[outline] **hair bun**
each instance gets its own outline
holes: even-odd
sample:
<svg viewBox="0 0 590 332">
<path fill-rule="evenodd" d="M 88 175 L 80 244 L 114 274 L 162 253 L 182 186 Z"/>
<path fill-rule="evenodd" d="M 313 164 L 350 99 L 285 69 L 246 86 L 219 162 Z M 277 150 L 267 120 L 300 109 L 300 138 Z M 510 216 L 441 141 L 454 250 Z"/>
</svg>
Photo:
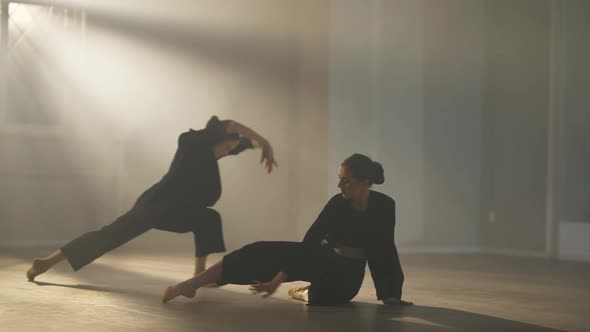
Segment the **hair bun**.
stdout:
<svg viewBox="0 0 590 332">
<path fill-rule="evenodd" d="M 380 184 L 384 183 L 384 171 L 382 165 L 379 163 L 371 160 L 371 158 L 361 154 L 355 153 L 346 159 L 341 165 L 346 167 L 352 172 L 352 176 L 357 179 L 362 180 L 368 179 L 370 185 L 376 184 Z"/>
<path fill-rule="evenodd" d="M 217 127 L 220 123 L 221 122 L 218 117 L 214 115 L 208 121 L 206 125 L 206 129 L 207 128 Z"/>
<path fill-rule="evenodd" d="M 371 165 L 371 182 L 378 185 L 384 183 L 384 170 L 382 166 L 379 162 L 373 161 Z"/>
</svg>

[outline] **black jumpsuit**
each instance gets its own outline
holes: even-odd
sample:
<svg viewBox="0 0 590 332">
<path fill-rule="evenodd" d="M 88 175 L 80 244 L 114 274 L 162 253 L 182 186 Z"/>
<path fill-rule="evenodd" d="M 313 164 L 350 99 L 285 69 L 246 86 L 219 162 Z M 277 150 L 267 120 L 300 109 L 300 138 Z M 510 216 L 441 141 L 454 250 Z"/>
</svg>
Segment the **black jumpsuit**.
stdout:
<svg viewBox="0 0 590 332">
<path fill-rule="evenodd" d="M 168 172 L 161 180 L 146 191 L 139 197 L 132 208 L 113 222 L 96 231 L 86 233 L 63 246 L 61 250 L 74 270 L 78 270 L 109 251 L 118 247 L 152 228 L 180 233 L 193 232 L 195 241 L 195 256 L 200 257 L 213 253 L 225 251 L 220 214 L 214 210 L 209 208 L 215 204 L 221 195 L 221 187 L 218 164 L 211 147 L 222 137 L 223 132 L 213 127 L 196 131 L 192 129 L 179 135 L 177 150 Z"/>
<path fill-rule="evenodd" d="M 379 299 L 394 298 L 401 299 L 404 277 L 394 239 L 395 217 L 395 201 L 387 195 L 370 190 L 368 209 L 361 212 L 352 209 L 350 203 L 340 195 L 333 196 L 324 208 L 305 236 L 303 242 L 257 242 L 246 246 L 225 256 L 223 260 L 222 277 L 219 284 L 252 284 L 255 280 L 269 281 L 279 272 L 287 272 L 288 281 L 302 280 L 311 282 L 308 294 L 310 305 L 332 305 L 349 302 L 358 292 L 363 281 L 367 260 Z M 346 258 L 336 253 L 332 248 L 339 245 L 366 249 L 367 259 Z"/>
</svg>

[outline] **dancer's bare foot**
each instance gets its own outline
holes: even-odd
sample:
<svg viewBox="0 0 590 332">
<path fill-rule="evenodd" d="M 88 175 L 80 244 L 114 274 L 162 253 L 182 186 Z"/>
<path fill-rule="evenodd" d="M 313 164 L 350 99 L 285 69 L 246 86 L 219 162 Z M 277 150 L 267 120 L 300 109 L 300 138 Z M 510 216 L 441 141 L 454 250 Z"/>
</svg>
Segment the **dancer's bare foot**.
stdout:
<svg viewBox="0 0 590 332">
<path fill-rule="evenodd" d="M 49 261 L 45 259 L 35 258 L 32 265 L 26 273 L 26 276 L 29 281 L 34 281 L 35 278 L 39 275 L 45 272 L 51 268 L 51 265 Z"/>
<path fill-rule="evenodd" d="M 192 298 L 194 297 L 196 293 L 196 289 L 192 288 L 188 288 L 188 287 L 181 284 L 179 284 L 174 286 L 170 286 L 165 289 L 161 299 L 162 303 L 166 303 L 178 296 L 181 295 L 188 298 Z"/>
</svg>

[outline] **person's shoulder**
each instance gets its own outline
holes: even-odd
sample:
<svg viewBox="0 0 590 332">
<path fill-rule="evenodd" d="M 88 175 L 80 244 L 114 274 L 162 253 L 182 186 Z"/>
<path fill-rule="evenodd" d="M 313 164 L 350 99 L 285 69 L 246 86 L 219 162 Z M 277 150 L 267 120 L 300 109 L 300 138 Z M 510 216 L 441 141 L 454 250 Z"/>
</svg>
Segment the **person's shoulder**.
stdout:
<svg viewBox="0 0 590 332">
<path fill-rule="evenodd" d="M 395 205 L 395 199 L 391 197 L 386 194 L 376 191 L 371 190 L 370 193 L 370 199 L 376 202 L 380 205 Z"/>
<path fill-rule="evenodd" d="M 195 130 L 191 128 L 181 133 L 178 138 L 178 142 L 180 146 L 187 144 L 190 144 L 196 141 L 199 141 L 204 135 L 204 131 L 203 129 L 199 130 Z"/>
<path fill-rule="evenodd" d="M 194 135 L 197 135 L 202 134 L 203 130 L 204 129 L 198 130 L 194 130 L 196 129 L 189 128 L 188 130 L 183 132 L 178 136 L 183 137 Z"/>
<path fill-rule="evenodd" d="M 179 137 L 183 137 L 188 138 L 193 137 L 197 137 L 201 136 L 205 134 L 205 129 L 199 129 L 197 130 L 190 128 L 187 131 L 180 133 Z"/>
<path fill-rule="evenodd" d="M 341 195 L 343 194 L 336 194 L 334 195 L 330 198 L 328 202 L 340 202 L 345 200 L 343 196 Z"/>
<path fill-rule="evenodd" d="M 335 207 L 341 206 L 345 204 L 346 201 L 344 197 L 340 194 L 335 194 L 329 199 L 326 205 L 326 206 Z"/>
<path fill-rule="evenodd" d="M 191 128 L 188 129 L 188 130 L 183 133 L 184 134 L 195 135 L 204 134 L 206 129 L 198 129 L 198 130 Z"/>
</svg>

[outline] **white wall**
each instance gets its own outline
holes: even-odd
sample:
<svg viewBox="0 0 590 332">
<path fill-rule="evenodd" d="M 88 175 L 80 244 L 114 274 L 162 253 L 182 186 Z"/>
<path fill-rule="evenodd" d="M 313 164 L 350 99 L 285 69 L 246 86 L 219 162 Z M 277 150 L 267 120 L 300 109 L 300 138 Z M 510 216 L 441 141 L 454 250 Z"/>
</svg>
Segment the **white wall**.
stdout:
<svg viewBox="0 0 590 332">
<path fill-rule="evenodd" d="M 107 223 L 131 206 L 137 195 L 163 175 L 173 155 L 178 133 L 190 127 L 200 128 L 212 113 L 244 122 L 268 137 L 275 147 L 280 168 L 270 176 L 264 174 L 253 152 L 220 161 L 225 192 L 217 207 L 222 213 L 229 248 L 260 239 L 300 239 L 329 197 L 338 191 L 336 173 L 341 160 L 358 151 L 384 164 L 386 183 L 374 188 L 395 197 L 398 203 L 397 241 L 405 248 L 480 250 L 482 223 L 486 220 L 485 156 L 481 153 L 489 98 L 491 51 L 485 24 L 493 6 L 504 6 L 491 0 L 389 0 L 279 1 L 267 0 L 219 2 L 177 0 L 163 4 L 158 1 L 135 1 L 71 2 L 89 13 L 82 56 L 70 47 L 48 47 L 46 56 L 31 59 L 48 70 L 69 92 L 61 109 L 63 122 L 56 128 L 35 129 L 3 123 L 0 132 L 0 242 L 26 242 L 63 241 Z M 561 165 L 560 212 L 563 221 L 587 221 L 588 205 L 585 141 L 588 135 L 586 43 L 588 4 L 583 0 L 567 2 L 565 33 L 562 136 L 560 140 Z M 178 236 L 153 231 L 137 243 L 192 244 L 189 234 L 180 242 Z M 563 230 L 560 243 L 576 244 L 578 240 L 565 238 Z M 526 4 L 535 5 L 534 1 L 519 3 L 526 12 Z"/>
<path fill-rule="evenodd" d="M 328 190 L 330 194 L 337 193 L 337 173 L 340 163 L 353 153 L 362 153 L 383 164 L 386 183 L 374 188 L 396 198 L 398 223 L 396 237 L 400 242 L 416 240 L 422 234 L 423 222 L 422 213 L 423 195 L 422 169 L 423 157 L 421 151 L 423 142 L 422 117 L 422 56 L 423 8 L 422 1 L 332 1 L 331 20 L 330 75 L 330 100 Z"/>
<path fill-rule="evenodd" d="M 568 221 L 586 221 L 590 223 L 590 192 L 589 181 L 590 157 L 587 144 L 590 140 L 590 96 L 587 89 L 590 84 L 590 69 L 588 65 L 590 57 L 590 40 L 587 35 L 590 28 L 590 4 L 586 1 L 566 1 L 563 16 L 564 49 L 563 56 L 563 86 L 562 133 L 561 146 L 562 162 L 561 166 L 562 176 L 561 219 Z"/>
<path fill-rule="evenodd" d="M 332 1 L 330 96 L 329 191 L 336 192 L 336 172 L 340 162 L 354 152 L 364 153 L 383 163 L 387 183 L 374 187 L 396 198 L 398 211 L 397 241 L 408 246 L 452 247 L 466 248 L 476 245 L 478 240 L 480 156 L 481 88 L 483 65 L 481 36 L 483 32 L 482 19 L 483 9 L 481 1 L 457 1 L 449 2 L 396 0 L 392 1 Z"/>
<path fill-rule="evenodd" d="M 590 180 L 590 159 L 587 142 L 590 141 L 590 98 L 588 94 L 588 87 L 590 83 L 590 70 L 588 66 L 588 60 L 590 56 L 590 41 L 587 36 L 590 28 L 590 4 L 586 1 L 574 1 L 565 1 L 562 8 L 562 19 L 561 28 L 563 36 L 562 44 L 564 49 L 561 53 L 561 87 L 562 101 L 561 105 L 560 148 L 560 221 L 558 229 L 559 256 L 564 259 L 569 259 L 590 261 L 590 247 L 587 240 L 590 236 L 590 190 L 588 184 Z"/>
<path fill-rule="evenodd" d="M 462 0 L 452 1 L 429 1 L 425 2 L 424 81 L 424 196 L 425 230 L 422 241 L 427 245 L 471 249 L 479 244 L 479 225 L 481 185 L 481 147 L 482 141 L 481 128 L 483 107 L 484 65 L 485 40 L 484 35 L 485 10 L 484 1 Z"/>
<path fill-rule="evenodd" d="M 364 153 L 384 164 L 387 183 L 374 187 L 394 197 L 398 200 L 398 222 L 397 241 L 405 247 L 468 251 L 499 250 L 503 252 L 545 254 L 545 209 L 549 100 L 549 77 L 550 1 L 520 1 L 516 7 L 508 1 L 473 0 L 378 1 L 339 1 L 331 1 L 330 98 L 328 192 L 337 192 L 336 171 L 340 162 L 354 152 Z M 586 59 L 584 42 L 577 41 L 567 60 L 576 81 L 568 80 L 567 105 L 577 110 L 564 116 L 568 156 L 562 181 L 571 182 L 562 197 L 571 196 L 562 207 L 571 212 L 567 205 L 576 204 L 577 215 L 584 215 L 588 205 L 584 188 L 586 175 L 583 148 L 588 126 L 583 64 Z M 577 34 L 570 31 L 566 38 L 585 38 L 586 11 L 577 9 Z M 567 4 L 582 6 L 587 4 L 582 1 Z M 489 215 L 496 208 L 495 219 Z"/>
<path fill-rule="evenodd" d="M 314 1 L 234 1 L 222 4 L 216 1 L 179 1 L 72 3 L 73 7 L 87 11 L 87 22 L 83 35 L 83 52 L 74 58 L 70 51 L 73 41 L 66 38 L 56 45 L 37 39 L 48 51 L 31 60 L 43 62 L 58 75 L 52 83 L 67 86 L 67 102 L 59 108 L 64 120 L 56 129 L 39 130 L 3 122 L 0 147 L 0 218 L 0 240 L 2 244 L 61 242 L 110 222 L 130 207 L 141 192 L 160 179 L 167 169 L 174 154 L 178 134 L 190 128 L 201 129 L 211 115 L 235 119 L 260 132 L 273 144 L 280 167 L 268 176 L 259 164 L 259 151 L 220 160 L 223 194 L 216 208 L 222 213 L 226 241 L 230 249 L 256 240 L 271 239 L 298 239 L 300 223 L 317 212 L 310 201 L 321 203 L 326 195 L 323 171 L 326 167 L 324 137 L 326 124 L 317 115 L 325 111 L 326 77 L 320 70 L 326 67 L 326 6 Z M 192 236 L 151 232 L 134 243 L 192 246 Z M 318 119 L 314 127 L 307 124 Z"/>
</svg>

